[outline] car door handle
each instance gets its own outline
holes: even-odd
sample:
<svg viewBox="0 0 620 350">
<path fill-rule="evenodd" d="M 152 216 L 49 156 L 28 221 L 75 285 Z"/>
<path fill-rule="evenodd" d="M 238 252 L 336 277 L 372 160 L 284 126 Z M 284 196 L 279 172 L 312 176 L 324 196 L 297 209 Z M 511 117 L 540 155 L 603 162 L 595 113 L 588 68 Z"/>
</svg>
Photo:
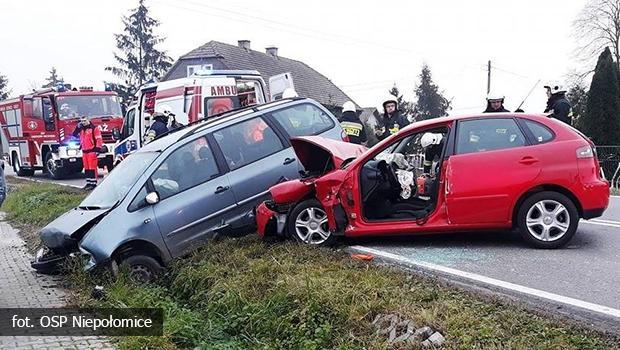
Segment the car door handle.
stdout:
<svg viewBox="0 0 620 350">
<path fill-rule="evenodd" d="M 283 163 L 283 165 L 286 165 L 292 163 L 297 159 L 294 158 L 286 158 Z"/>
<path fill-rule="evenodd" d="M 527 156 L 525 157 L 524 157 L 520 160 L 519 161 L 520 164 L 530 165 L 531 164 L 538 162 L 538 159 L 537 159 L 533 157 Z"/>
<path fill-rule="evenodd" d="M 226 191 L 230 189 L 230 187 L 228 186 L 218 186 L 215 191 L 216 194 L 218 194 Z"/>
</svg>

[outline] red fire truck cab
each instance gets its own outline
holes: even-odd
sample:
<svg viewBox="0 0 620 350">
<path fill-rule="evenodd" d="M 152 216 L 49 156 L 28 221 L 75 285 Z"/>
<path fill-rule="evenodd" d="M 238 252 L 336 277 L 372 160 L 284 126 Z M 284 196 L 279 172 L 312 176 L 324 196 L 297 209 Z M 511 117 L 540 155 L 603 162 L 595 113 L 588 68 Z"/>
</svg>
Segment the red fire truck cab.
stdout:
<svg viewBox="0 0 620 350">
<path fill-rule="evenodd" d="M 83 167 L 79 142 L 72 134 L 81 117 L 88 117 L 101 131 L 105 147 L 99 155 L 99 167 L 107 166 L 110 171 L 113 165 L 113 147 L 115 142 L 112 131 L 122 126 L 123 121 L 121 108 L 117 94 L 111 91 L 95 91 L 91 88 L 80 88 L 79 90 L 67 91 L 62 86 L 59 90 L 52 88 L 38 91 L 0 102 L 0 122 L 2 129 L 0 136 L 2 143 L 2 154 L 19 176 L 32 176 L 35 170 L 42 170 L 53 178 L 62 178 L 70 174 L 81 172 Z"/>
</svg>

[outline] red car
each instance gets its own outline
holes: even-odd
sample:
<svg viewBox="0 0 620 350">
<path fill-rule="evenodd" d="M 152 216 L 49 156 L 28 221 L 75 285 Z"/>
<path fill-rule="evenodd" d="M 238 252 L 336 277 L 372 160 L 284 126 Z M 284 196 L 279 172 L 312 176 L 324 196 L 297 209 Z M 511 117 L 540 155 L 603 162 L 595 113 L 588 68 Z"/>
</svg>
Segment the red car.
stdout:
<svg viewBox="0 0 620 350">
<path fill-rule="evenodd" d="M 481 115 L 438 118 L 412 124 L 368 150 L 361 146 L 315 137 L 302 137 L 291 140 L 297 156 L 306 169 L 302 179 L 280 183 L 270 188 L 272 199 L 264 202 L 255 209 L 259 236 L 274 235 L 290 236 L 301 242 L 318 245 L 328 245 L 341 236 L 354 237 L 436 233 L 517 228 L 527 243 L 539 248 L 558 248 L 567 243 L 575 234 L 580 218 L 588 219 L 601 216 L 608 205 L 610 193 L 609 185 L 601 173 L 593 143 L 578 131 L 557 120 L 540 115 L 498 113 Z"/>
</svg>

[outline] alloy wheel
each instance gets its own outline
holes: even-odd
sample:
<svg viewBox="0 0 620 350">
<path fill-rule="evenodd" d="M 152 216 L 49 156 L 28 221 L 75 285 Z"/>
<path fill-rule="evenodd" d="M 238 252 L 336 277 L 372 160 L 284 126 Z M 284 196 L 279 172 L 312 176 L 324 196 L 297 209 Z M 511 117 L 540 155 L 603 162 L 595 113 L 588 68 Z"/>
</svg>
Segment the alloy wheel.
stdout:
<svg viewBox="0 0 620 350">
<path fill-rule="evenodd" d="M 312 244 L 319 245 L 329 239 L 330 235 L 327 216 L 323 210 L 315 207 L 309 207 L 300 212 L 297 217 L 295 223 L 295 230 L 297 235 L 301 241 L 307 244 Z"/>
<path fill-rule="evenodd" d="M 564 236 L 568 230 L 570 225 L 570 216 L 566 207 L 557 201 L 548 199 L 539 201 L 532 205 L 528 211 L 526 217 L 526 223 L 529 233 L 538 240 L 548 242 L 556 241 Z"/>
</svg>

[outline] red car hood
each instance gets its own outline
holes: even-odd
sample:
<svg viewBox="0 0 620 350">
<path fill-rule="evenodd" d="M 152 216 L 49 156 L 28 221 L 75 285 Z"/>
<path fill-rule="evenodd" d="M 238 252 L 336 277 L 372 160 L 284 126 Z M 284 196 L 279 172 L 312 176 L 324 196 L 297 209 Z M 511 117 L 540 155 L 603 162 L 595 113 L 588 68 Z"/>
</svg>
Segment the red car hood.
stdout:
<svg viewBox="0 0 620 350">
<path fill-rule="evenodd" d="M 341 165 L 343 161 L 349 158 L 355 158 L 364 153 L 367 149 L 365 146 L 339 141 L 318 136 L 305 136 L 301 137 L 290 138 L 291 144 L 300 162 L 304 167 L 306 171 L 313 173 L 319 172 L 323 174 L 330 170 L 337 169 Z"/>
</svg>

